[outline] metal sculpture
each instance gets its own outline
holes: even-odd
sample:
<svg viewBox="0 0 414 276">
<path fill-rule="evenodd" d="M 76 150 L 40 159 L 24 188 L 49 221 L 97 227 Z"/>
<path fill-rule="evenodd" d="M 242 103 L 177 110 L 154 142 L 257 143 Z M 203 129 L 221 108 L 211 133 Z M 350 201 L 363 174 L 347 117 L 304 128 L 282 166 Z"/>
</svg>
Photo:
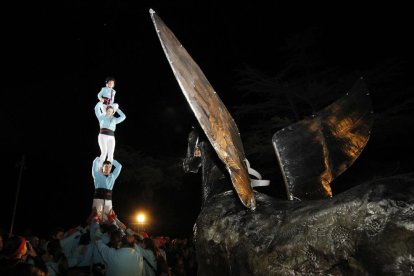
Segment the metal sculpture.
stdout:
<svg viewBox="0 0 414 276">
<path fill-rule="evenodd" d="M 344 96 L 322 110 L 312 118 L 300 121 L 276 132 L 273 137 L 272 141 L 282 172 L 285 181 L 288 199 L 312 199 L 328 197 L 333 197 L 330 184 L 335 178 L 348 169 L 361 153 L 369 139 L 373 121 L 373 115 L 372 106 L 368 90 L 362 78 L 356 82 L 351 90 Z"/>
<path fill-rule="evenodd" d="M 197 219 L 194 229 L 198 268 L 198 275 L 411 275 L 413 271 L 414 239 L 413 221 L 414 175 L 403 175 L 362 183 L 328 200 L 323 199 L 298 201 L 276 199 L 252 190 L 241 142 L 235 123 L 199 68 L 167 27 L 152 10 L 151 15 L 163 48 L 181 88 L 196 116 L 204 133 L 194 130 L 189 134 L 187 155 L 184 161 L 184 169 L 188 172 L 196 172 L 202 168 L 203 206 Z M 350 166 L 360 154 L 367 142 L 372 124 L 371 103 L 361 80 L 350 93 L 323 110 L 312 119 L 299 122 L 276 133 L 272 140 L 285 178 L 289 200 L 295 197 L 306 198 L 331 197 L 330 183 Z M 235 195 L 231 182 L 244 206 L 240 202 Z"/>
<path fill-rule="evenodd" d="M 287 191 L 288 199 L 299 198 L 315 198 L 332 196 L 330 185 L 334 178 L 346 170 L 359 155 L 369 139 L 369 135 L 372 124 L 372 110 L 369 95 L 361 80 L 348 94 L 323 110 L 314 118 L 310 120 L 304 120 L 279 131 L 273 136 L 273 143 L 285 180 Z M 249 176 L 244 150 L 237 126 L 227 109 L 199 67 L 171 31 L 154 11 L 149 11 L 163 49 L 181 89 L 194 113 L 202 129 L 229 173 L 233 185 L 241 201 L 246 207 L 254 209 L 256 204 L 252 187 L 252 181 Z"/>
</svg>

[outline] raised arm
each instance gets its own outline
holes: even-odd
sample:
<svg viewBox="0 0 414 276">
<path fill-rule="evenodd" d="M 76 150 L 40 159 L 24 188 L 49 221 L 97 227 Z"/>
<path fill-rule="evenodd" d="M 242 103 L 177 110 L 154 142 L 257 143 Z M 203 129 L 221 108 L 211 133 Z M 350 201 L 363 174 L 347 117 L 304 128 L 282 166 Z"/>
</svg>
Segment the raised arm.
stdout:
<svg viewBox="0 0 414 276">
<path fill-rule="evenodd" d="M 103 235 L 101 231 L 100 232 L 100 227 L 98 223 L 92 223 L 90 226 L 90 234 L 91 242 L 95 243 L 96 246 L 101 256 L 105 262 L 106 263 L 113 261 L 116 256 L 116 249 L 108 247 L 101 239 L 102 235 Z"/>
<path fill-rule="evenodd" d="M 122 166 L 118 161 L 114 159 L 112 163 L 112 164 L 115 168 L 112 173 L 112 174 L 115 180 L 119 175 L 121 171 L 122 167 Z"/>
<path fill-rule="evenodd" d="M 103 104 L 102 102 L 98 102 L 95 106 L 95 109 L 94 107 L 96 117 L 99 119 L 103 114 L 101 110 L 101 108 Z"/>
<path fill-rule="evenodd" d="M 117 118 L 115 118 L 116 120 L 117 125 L 119 123 L 120 123 L 126 119 L 126 115 L 121 111 L 122 110 L 118 108 L 117 112 L 120 116 Z"/>
<path fill-rule="evenodd" d="M 96 157 L 93 162 L 92 169 L 92 175 L 95 180 L 97 174 L 100 173 L 99 170 L 99 162 L 100 158 L 98 157 Z"/>
</svg>

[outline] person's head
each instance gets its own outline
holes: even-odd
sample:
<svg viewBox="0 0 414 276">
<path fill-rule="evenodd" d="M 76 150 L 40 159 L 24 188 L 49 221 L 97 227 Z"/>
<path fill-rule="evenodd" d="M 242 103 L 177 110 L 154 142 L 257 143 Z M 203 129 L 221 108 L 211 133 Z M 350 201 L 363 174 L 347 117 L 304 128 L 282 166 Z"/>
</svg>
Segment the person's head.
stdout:
<svg viewBox="0 0 414 276">
<path fill-rule="evenodd" d="M 90 238 L 90 231 L 88 231 L 83 234 L 81 236 L 79 240 L 79 245 L 86 245 L 90 244 L 91 239 Z"/>
<path fill-rule="evenodd" d="M 111 106 L 107 106 L 106 111 L 106 115 L 108 116 L 112 116 L 114 113 L 114 108 Z"/>
<path fill-rule="evenodd" d="M 65 230 L 61 227 L 55 227 L 57 228 L 53 229 L 52 234 L 51 233 L 52 238 L 61 240 L 63 239 L 65 234 Z"/>
<path fill-rule="evenodd" d="M 110 232 L 110 241 L 108 245 L 113 248 L 120 248 L 122 246 L 123 242 L 123 236 L 122 232 L 118 229 L 115 229 L 117 230 Z"/>
<path fill-rule="evenodd" d="M 30 236 L 29 240 L 32 245 L 32 246 L 37 248 L 39 245 L 40 240 L 38 236 L 34 235 Z"/>
<path fill-rule="evenodd" d="M 115 78 L 111 77 L 107 77 L 105 80 L 106 86 L 110 88 L 113 88 L 115 85 Z"/>
<path fill-rule="evenodd" d="M 59 239 L 53 239 L 49 241 L 47 245 L 47 253 L 52 256 L 55 261 L 59 259 L 63 253 L 63 251 Z"/>
<path fill-rule="evenodd" d="M 153 240 L 156 247 L 160 248 L 165 246 L 165 239 L 163 238 L 164 237 L 158 236 L 153 239 Z"/>
<path fill-rule="evenodd" d="M 135 237 L 132 235 L 126 234 L 122 236 L 121 247 L 129 247 L 133 248 L 135 244 Z"/>
<path fill-rule="evenodd" d="M 152 251 L 156 250 L 155 249 L 155 244 L 153 240 L 154 239 L 148 238 L 144 238 L 142 242 L 143 246 L 143 248 L 148 249 Z"/>
<path fill-rule="evenodd" d="M 111 235 L 111 233 L 118 230 L 118 227 L 116 225 L 112 224 L 102 223 L 101 225 L 100 223 L 102 233 L 108 233 L 106 234 Z"/>
<path fill-rule="evenodd" d="M 102 173 L 106 176 L 110 174 L 111 173 L 112 165 L 110 161 L 104 161 L 103 164 L 102 169 Z"/>
<path fill-rule="evenodd" d="M 134 234 L 135 241 L 137 244 L 141 244 L 143 241 L 143 237 L 142 236 L 138 234 Z"/>
</svg>

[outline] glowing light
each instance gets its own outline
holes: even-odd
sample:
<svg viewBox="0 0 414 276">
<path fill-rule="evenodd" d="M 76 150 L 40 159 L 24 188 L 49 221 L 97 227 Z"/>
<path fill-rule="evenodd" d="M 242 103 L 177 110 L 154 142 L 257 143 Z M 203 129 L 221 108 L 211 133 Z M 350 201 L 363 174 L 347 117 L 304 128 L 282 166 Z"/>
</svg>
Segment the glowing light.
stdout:
<svg viewBox="0 0 414 276">
<path fill-rule="evenodd" d="M 143 214 L 138 214 L 136 218 L 139 223 L 144 223 L 145 221 L 145 215 Z"/>
</svg>

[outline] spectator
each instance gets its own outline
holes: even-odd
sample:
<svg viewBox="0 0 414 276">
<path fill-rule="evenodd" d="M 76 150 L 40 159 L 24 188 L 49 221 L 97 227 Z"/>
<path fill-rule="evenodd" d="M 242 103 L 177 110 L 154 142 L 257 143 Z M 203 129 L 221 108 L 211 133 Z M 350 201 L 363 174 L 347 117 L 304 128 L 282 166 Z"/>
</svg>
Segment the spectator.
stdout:
<svg viewBox="0 0 414 276">
<path fill-rule="evenodd" d="M 67 275 L 68 275 L 69 270 L 68 261 L 64 253 L 59 239 L 53 239 L 48 242 L 47 247 L 47 251 L 45 259 L 46 259 L 46 263 L 48 272 L 48 276 Z"/>
<path fill-rule="evenodd" d="M 0 275 L 4 276 L 15 275 L 35 275 L 40 276 L 47 275 L 47 269 L 43 261 L 40 256 L 38 256 L 31 246 L 24 237 L 18 236 L 13 236 L 8 238 L 5 244 L 3 251 L 3 256 L 0 261 Z M 34 265 L 27 262 L 27 258 L 28 256 L 32 257 L 34 261 Z"/>
</svg>

